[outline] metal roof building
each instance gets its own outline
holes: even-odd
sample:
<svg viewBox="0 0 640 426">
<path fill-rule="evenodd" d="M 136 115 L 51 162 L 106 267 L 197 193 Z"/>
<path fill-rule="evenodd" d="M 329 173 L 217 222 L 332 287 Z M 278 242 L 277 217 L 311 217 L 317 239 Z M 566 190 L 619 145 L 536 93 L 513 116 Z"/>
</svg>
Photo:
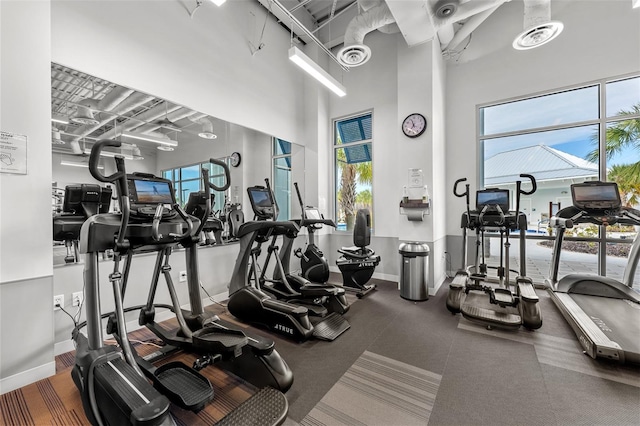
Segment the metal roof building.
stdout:
<svg viewBox="0 0 640 426">
<path fill-rule="evenodd" d="M 527 173 L 532 175 L 540 182 L 577 178 L 585 179 L 592 178 L 598 178 L 598 165 L 586 160 L 545 145 L 538 145 L 499 153 L 485 160 L 484 175 L 484 185 L 488 187 L 513 183 L 519 180 L 520 173 Z"/>
</svg>

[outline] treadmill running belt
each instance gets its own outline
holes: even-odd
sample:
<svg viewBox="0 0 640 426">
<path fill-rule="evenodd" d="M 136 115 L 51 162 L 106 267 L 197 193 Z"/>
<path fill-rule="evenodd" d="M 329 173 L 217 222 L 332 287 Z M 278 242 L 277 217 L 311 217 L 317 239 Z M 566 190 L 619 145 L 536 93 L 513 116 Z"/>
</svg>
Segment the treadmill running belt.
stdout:
<svg viewBox="0 0 640 426">
<path fill-rule="evenodd" d="M 571 294 L 571 297 L 579 306 L 605 334 L 609 339 L 619 344 L 624 351 L 633 353 L 640 354 L 640 305 L 626 300 L 584 295 Z"/>
</svg>

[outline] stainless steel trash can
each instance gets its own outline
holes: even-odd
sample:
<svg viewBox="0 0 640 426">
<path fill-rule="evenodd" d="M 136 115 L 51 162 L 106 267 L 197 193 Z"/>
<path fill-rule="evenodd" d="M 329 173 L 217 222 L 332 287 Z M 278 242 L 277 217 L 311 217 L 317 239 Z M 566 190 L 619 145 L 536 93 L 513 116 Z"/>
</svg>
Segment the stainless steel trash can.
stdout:
<svg viewBox="0 0 640 426">
<path fill-rule="evenodd" d="M 399 245 L 399 252 L 401 256 L 400 279 L 400 296 L 405 299 L 415 301 L 423 301 L 428 299 L 428 258 L 430 250 L 426 243 L 414 242 L 408 242 Z"/>
</svg>

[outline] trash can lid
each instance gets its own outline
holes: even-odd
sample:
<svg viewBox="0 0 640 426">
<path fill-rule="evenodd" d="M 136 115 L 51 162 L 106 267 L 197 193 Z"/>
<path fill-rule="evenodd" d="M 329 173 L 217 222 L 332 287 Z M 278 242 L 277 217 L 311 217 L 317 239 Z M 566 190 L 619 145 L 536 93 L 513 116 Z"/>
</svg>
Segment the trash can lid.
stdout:
<svg viewBox="0 0 640 426">
<path fill-rule="evenodd" d="M 400 244 L 399 249 L 400 254 L 411 254 L 419 256 L 426 256 L 430 251 L 429 247 L 427 243 L 415 242 L 408 242 Z"/>
</svg>

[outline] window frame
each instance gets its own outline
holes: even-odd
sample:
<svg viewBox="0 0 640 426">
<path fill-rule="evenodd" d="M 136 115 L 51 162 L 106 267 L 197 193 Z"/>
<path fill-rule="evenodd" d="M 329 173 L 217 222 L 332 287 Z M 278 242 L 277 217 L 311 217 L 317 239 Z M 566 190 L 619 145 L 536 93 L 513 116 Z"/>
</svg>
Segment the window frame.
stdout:
<svg viewBox="0 0 640 426">
<path fill-rule="evenodd" d="M 606 109 L 607 103 L 607 84 L 629 79 L 640 78 L 640 73 L 635 72 L 591 81 L 514 97 L 497 101 L 476 104 L 476 139 L 477 189 L 484 187 L 484 140 L 529 134 L 587 126 L 596 126 L 598 130 L 598 152 L 606 152 L 606 131 L 608 123 L 614 123 L 623 119 L 640 119 L 640 114 L 627 116 L 613 115 L 608 117 Z M 590 120 L 539 127 L 522 130 L 497 133 L 493 134 L 482 134 L 483 128 L 483 109 L 486 108 L 574 90 L 577 90 L 597 85 L 598 93 L 598 118 Z M 598 258 L 598 274 L 606 275 L 607 266 L 606 244 L 610 242 L 617 243 L 631 243 L 631 241 L 609 239 L 601 231 L 598 237 L 593 238 L 579 237 L 566 237 L 566 241 L 589 241 L 599 243 Z M 607 181 L 607 162 L 606 155 L 598 155 L 598 178 L 603 181 Z M 553 236 L 527 235 L 526 240 L 555 240 Z"/>
<path fill-rule="evenodd" d="M 180 188 L 182 188 L 182 182 L 191 182 L 198 181 L 198 191 L 204 190 L 202 179 L 201 171 L 203 167 L 212 165 L 208 161 L 206 162 L 201 162 L 182 165 L 161 170 L 160 176 L 171 181 L 175 193 L 177 190 L 177 183 L 180 183 Z M 182 179 L 182 169 L 189 168 L 189 167 L 198 166 L 199 177 L 197 178 Z M 176 192 L 176 197 L 183 208 L 189 199 L 182 200 L 182 193 L 179 198 Z M 230 157 L 223 157 L 219 159 L 227 164 L 227 167 L 230 167 Z M 229 188 L 225 191 L 215 191 L 211 188 L 211 192 L 217 194 L 221 193 L 225 195 L 229 195 Z M 225 176 L 222 172 L 221 174 L 211 175 L 209 177 L 210 182 L 215 178 Z M 165 172 L 171 172 L 171 178 L 165 178 Z M 177 170 L 180 175 L 180 179 L 176 179 Z M 212 211 L 215 211 L 215 204 L 212 208 Z M 216 205 L 219 199 L 216 196 Z M 224 206 L 224 198 L 222 201 L 222 206 Z"/>
<path fill-rule="evenodd" d="M 331 119 L 331 142 L 330 146 L 331 152 L 330 156 L 331 160 L 331 168 L 332 172 L 331 181 L 331 194 L 333 218 L 336 223 L 336 227 L 331 231 L 343 234 L 350 234 L 353 230 L 342 230 L 338 228 L 338 221 L 337 176 L 336 162 L 337 158 L 337 150 L 343 148 L 370 144 L 371 148 L 369 153 L 371 158 L 372 171 L 371 194 L 371 215 L 372 221 L 371 234 L 375 236 L 374 217 L 375 202 L 374 187 L 374 174 L 373 170 L 374 158 L 374 146 L 375 134 L 374 123 L 375 117 L 374 108 L 334 118 Z M 366 116 L 371 115 L 371 139 L 364 139 L 360 141 L 337 144 L 337 123 L 360 117 Z"/>
<path fill-rule="evenodd" d="M 292 199 L 293 177 L 293 159 L 292 154 L 293 150 L 292 147 L 293 143 L 277 137 L 272 137 L 271 146 L 272 155 L 271 156 L 271 176 L 272 190 L 277 201 L 276 184 L 276 161 L 282 159 L 289 159 L 289 167 L 288 186 L 289 190 L 288 195 L 288 209 L 289 217 L 285 218 L 281 216 L 280 204 L 278 204 L 278 220 L 291 220 L 292 204 L 291 197 Z M 277 141 L 287 142 L 290 146 L 290 149 L 288 153 L 276 154 L 276 145 Z"/>
</svg>

